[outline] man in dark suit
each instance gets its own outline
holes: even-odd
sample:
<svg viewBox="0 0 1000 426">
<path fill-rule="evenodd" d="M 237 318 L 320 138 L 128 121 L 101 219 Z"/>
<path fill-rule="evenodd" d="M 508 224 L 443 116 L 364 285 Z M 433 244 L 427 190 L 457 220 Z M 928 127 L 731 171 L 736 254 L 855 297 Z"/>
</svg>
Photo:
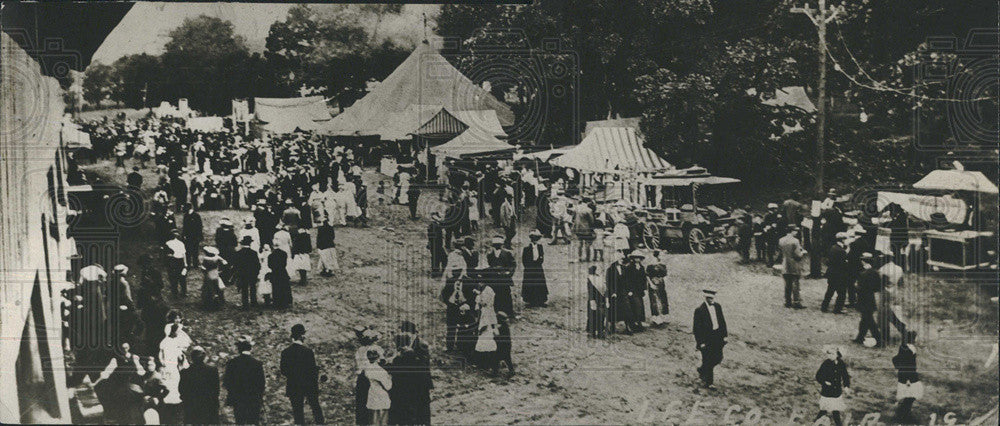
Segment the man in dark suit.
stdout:
<svg viewBox="0 0 1000 426">
<path fill-rule="evenodd" d="M 257 305 L 257 283 L 261 265 L 258 253 L 251 248 L 252 239 L 249 235 L 244 237 L 241 243 L 241 247 L 232 257 L 232 265 L 235 284 L 241 290 L 242 305 L 243 309 L 247 309 L 252 305 Z"/>
<path fill-rule="evenodd" d="M 203 225 L 203 221 L 199 214 L 195 210 L 192 204 L 188 203 L 184 207 L 185 212 L 182 223 L 183 240 L 186 247 L 186 252 L 188 265 L 196 267 L 200 265 L 198 255 L 199 251 L 199 247 L 204 238 Z"/>
<path fill-rule="evenodd" d="M 827 312 L 832 297 L 836 292 L 836 299 L 833 312 L 838 314 L 842 313 L 844 302 L 846 286 L 850 276 L 846 248 L 846 242 L 847 234 L 843 232 L 835 234 L 837 242 L 827 250 L 827 260 L 828 264 L 826 272 L 827 283 L 828 285 L 821 307 L 822 312 Z"/>
<path fill-rule="evenodd" d="M 291 330 L 292 344 L 282 351 L 280 362 L 280 371 L 286 378 L 286 394 L 290 399 L 295 424 L 304 424 L 304 401 L 308 401 L 316 424 L 324 424 L 324 418 L 318 397 L 319 368 L 316 363 L 314 352 L 303 345 L 305 328 L 302 324 L 295 324 Z"/>
<path fill-rule="evenodd" d="M 356 187 L 355 201 L 361 211 L 361 214 L 358 219 L 357 222 L 360 227 L 367 227 L 368 225 L 367 211 L 368 207 L 368 203 L 367 186 L 364 184 L 359 176 L 355 179 Z"/>
<path fill-rule="evenodd" d="M 605 276 L 607 293 L 611 299 L 608 315 L 609 329 L 610 333 L 615 333 L 617 322 L 621 321 L 625 323 L 625 334 L 632 334 L 633 332 L 630 326 L 632 322 L 631 305 L 631 301 L 628 296 L 628 289 L 625 278 L 625 257 L 623 251 L 616 251 L 618 258 L 607 269 Z"/>
<path fill-rule="evenodd" d="M 853 341 L 862 345 L 866 336 L 870 330 L 872 337 L 876 340 L 877 345 L 881 345 L 881 337 L 878 326 L 874 318 L 878 306 L 877 304 L 876 293 L 880 291 L 881 287 L 881 279 L 877 270 L 873 267 L 874 257 L 871 252 L 865 252 L 860 256 L 862 270 L 858 277 L 857 290 L 857 295 L 858 299 L 856 307 L 860 314 L 860 318 L 858 334 Z"/>
<path fill-rule="evenodd" d="M 646 272 L 642 262 L 645 256 L 640 252 L 636 251 L 629 254 L 628 259 L 629 260 L 625 268 L 624 275 L 625 284 L 627 288 L 627 294 L 631 308 L 631 323 L 627 324 L 632 331 L 643 331 L 644 327 L 641 323 L 645 321 L 645 316 L 644 299 L 648 285 Z"/>
<path fill-rule="evenodd" d="M 511 290 L 513 286 L 512 276 L 516 268 L 516 262 L 513 253 L 502 247 L 505 241 L 503 237 L 493 237 L 491 242 L 492 248 L 487 254 L 487 264 L 490 268 L 490 272 L 488 278 L 488 283 L 493 289 L 496 295 L 494 305 L 496 312 L 506 312 L 510 318 L 516 318 L 513 308 L 513 302 Z"/>
<path fill-rule="evenodd" d="M 714 378 L 714 367 L 723 360 L 723 350 L 728 334 L 726 323 L 721 306 L 713 301 L 717 291 L 707 289 L 703 290 L 705 302 L 694 311 L 693 330 L 696 341 L 696 350 L 700 351 L 702 356 L 702 364 L 698 369 L 699 376 L 707 388 L 713 388 Z"/>
<path fill-rule="evenodd" d="M 219 373 L 217 367 L 205 363 L 206 353 L 202 347 L 196 345 L 190 352 L 191 363 L 188 368 L 181 370 L 178 389 L 183 404 L 184 416 L 184 424 L 220 424 L 219 413 L 219 394 L 220 388 Z"/>
<path fill-rule="evenodd" d="M 235 424 L 260 424 L 260 415 L 263 402 L 263 396 L 265 388 L 265 378 L 262 363 L 254 358 L 249 354 L 253 343 L 249 337 L 243 336 L 236 342 L 236 350 L 241 353 L 227 363 L 223 379 L 223 384 L 227 391 L 227 398 L 226 405 L 233 407 Z"/>
<path fill-rule="evenodd" d="M 444 226 L 441 221 L 440 213 L 435 212 L 431 214 L 431 221 L 428 226 L 427 235 L 428 241 L 427 248 L 430 252 L 431 264 L 431 277 L 439 277 L 444 271 L 447 260 L 447 253 L 445 248 L 444 233 Z"/>
</svg>

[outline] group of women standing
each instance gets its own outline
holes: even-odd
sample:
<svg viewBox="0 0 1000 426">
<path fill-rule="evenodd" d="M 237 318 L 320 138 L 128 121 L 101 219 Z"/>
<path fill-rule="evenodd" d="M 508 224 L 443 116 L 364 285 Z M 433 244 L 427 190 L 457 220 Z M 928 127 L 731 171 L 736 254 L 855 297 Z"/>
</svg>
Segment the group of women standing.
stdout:
<svg viewBox="0 0 1000 426">
<path fill-rule="evenodd" d="M 393 340 L 395 349 L 388 355 L 379 345 L 380 333 L 373 328 L 359 327 L 355 331 L 360 345 L 355 354 L 357 377 L 355 391 L 356 425 L 429 425 L 431 421 L 430 400 L 430 391 L 433 387 L 430 371 L 429 347 L 417 334 L 416 325 L 405 320 Z"/>
</svg>

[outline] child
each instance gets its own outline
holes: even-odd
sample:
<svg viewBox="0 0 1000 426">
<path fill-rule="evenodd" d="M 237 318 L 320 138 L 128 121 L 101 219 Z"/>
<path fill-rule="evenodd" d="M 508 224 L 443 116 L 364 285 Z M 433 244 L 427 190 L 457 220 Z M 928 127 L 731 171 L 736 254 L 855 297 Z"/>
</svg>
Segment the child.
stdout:
<svg viewBox="0 0 1000 426">
<path fill-rule="evenodd" d="M 836 426 L 842 426 L 841 413 L 847 410 L 843 395 L 850 392 L 850 378 L 840 350 L 833 346 L 828 346 L 824 349 L 827 357 L 817 372 L 815 378 L 821 386 L 821 396 L 819 402 L 820 411 L 813 423 L 829 413 Z"/>
<path fill-rule="evenodd" d="M 905 424 L 915 423 L 911 410 L 913 405 L 916 400 L 922 398 L 924 391 L 924 386 L 920 380 L 917 368 L 915 350 L 915 346 L 904 340 L 900 346 L 897 355 L 892 358 L 893 365 L 897 370 L 897 376 L 898 382 L 896 396 L 898 404 L 895 414 L 894 421 Z"/>
<path fill-rule="evenodd" d="M 369 387 L 367 401 L 367 407 L 370 413 L 372 425 L 386 425 L 388 422 L 388 411 L 391 405 L 390 397 L 388 392 L 392 387 L 392 381 L 389 375 L 383 367 L 385 361 L 381 357 L 379 351 L 375 349 L 371 349 L 367 351 L 367 358 L 368 364 L 365 368 L 364 374 L 369 380 Z"/>
<path fill-rule="evenodd" d="M 474 353 L 477 339 L 477 322 L 474 313 L 468 304 L 462 304 L 459 308 L 459 315 L 457 321 L 456 346 L 458 350 L 467 360 L 471 360 Z"/>
<path fill-rule="evenodd" d="M 263 300 L 264 306 L 273 306 L 271 276 L 267 261 L 271 253 L 271 249 L 270 245 L 264 244 L 259 255 L 261 267 L 258 276 L 258 283 L 257 288 L 258 296 Z"/>
<path fill-rule="evenodd" d="M 508 318 L 505 312 L 499 312 L 497 315 L 498 323 L 496 337 L 497 350 L 492 367 L 492 373 L 494 376 L 498 374 L 499 367 L 501 362 L 506 363 L 511 377 L 515 374 L 514 368 L 511 356 L 511 345 L 512 347 Z"/>
<path fill-rule="evenodd" d="M 470 225 L 472 231 L 478 231 L 478 223 L 480 219 L 480 214 L 478 206 L 478 197 L 476 191 L 471 191 L 469 197 L 468 206 Z"/>
<path fill-rule="evenodd" d="M 593 255 L 592 257 L 593 261 L 604 262 L 604 257 L 605 237 L 610 231 L 601 228 L 597 228 L 595 231 L 595 239 L 592 244 L 592 251 Z"/>
<path fill-rule="evenodd" d="M 384 180 L 379 180 L 378 186 L 376 190 L 377 198 L 379 205 L 383 205 L 386 200 L 386 188 Z"/>
</svg>

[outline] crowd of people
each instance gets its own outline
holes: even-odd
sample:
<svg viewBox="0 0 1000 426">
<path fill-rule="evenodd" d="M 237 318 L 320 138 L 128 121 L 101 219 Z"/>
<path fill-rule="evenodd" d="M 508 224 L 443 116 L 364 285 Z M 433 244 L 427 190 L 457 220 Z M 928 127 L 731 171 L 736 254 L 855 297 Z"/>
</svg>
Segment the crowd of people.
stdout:
<svg viewBox="0 0 1000 426">
<path fill-rule="evenodd" d="M 109 362 L 94 384 L 108 418 L 123 422 L 218 423 L 220 382 L 217 370 L 206 363 L 206 352 L 186 334 L 180 313 L 170 308 L 162 293 L 167 287 L 174 298 L 186 298 L 188 274 L 196 268 L 202 270 L 201 304 L 210 311 L 225 307 L 225 287 L 237 287 L 243 310 L 263 306 L 286 309 L 293 305 L 292 280 L 307 286 L 315 250 L 320 276 L 331 276 L 340 269 L 335 235 L 337 226 L 368 226 L 368 191 L 361 177 L 361 166 L 375 161 L 354 156 L 355 149 L 308 133 L 293 133 L 263 141 L 228 132 L 196 133 L 168 120 L 146 119 L 93 125 L 95 145 L 115 158 L 117 171 L 126 173 L 126 158 L 137 163 L 126 177 L 129 189 L 152 192 L 151 214 L 162 253 L 139 257 L 140 281 L 134 292 L 126 278 L 129 268 L 119 264 L 109 277 L 100 265 L 84 267 L 71 297 L 83 318 L 97 318 L 115 329 L 103 343 L 114 351 L 94 351 L 87 341 L 86 321 L 71 321 L 71 338 L 78 363 Z M 574 260 L 587 268 L 587 335 L 601 339 L 618 332 L 628 335 L 669 323 L 667 252 L 643 245 L 641 210 L 636 204 L 598 202 L 580 193 L 570 170 L 543 179 L 536 170 L 507 163 L 485 163 L 472 170 L 451 166 L 439 176 L 445 183 L 439 196 L 447 208 L 431 213 L 427 231 L 431 275 L 443 279 L 440 297 L 446 316 L 445 350 L 497 376 L 503 365 L 513 375 L 511 322 L 519 318 L 513 298 L 518 258 L 522 268 L 520 296 L 526 308 L 544 308 L 549 303 L 544 246 L 576 245 Z M 914 331 L 907 329 L 896 296 L 903 286 L 903 268 L 894 263 L 906 246 L 897 234 L 882 249 L 868 221 L 847 219 L 833 192 L 812 218 L 795 196 L 756 215 L 748 206 L 736 211 L 741 261 L 751 263 L 750 250 L 756 248 L 756 260 L 781 270 L 786 308 L 804 308 L 798 289 L 808 257 L 810 277 L 825 277 L 829 285 L 820 310 L 841 313 L 853 306 L 860 314 L 857 344 L 888 345 L 890 323 L 901 333 L 899 353 L 893 360 L 899 372 L 900 417 L 904 418 L 922 391 L 916 371 Z M 358 328 L 356 403 L 357 424 L 430 424 L 430 347 L 406 321 L 387 349 L 381 349 L 376 328 Z M 324 380 L 312 351 L 304 346 L 305 327 L 296 325 L 280 362 L 296 423 L 303 423 L 305 402 L 311 406 L 316 423 L 323 423 L 317 383 Z M 251 356 L 252 340 L 244 336 L 236 344 L 239 355 L 229 360 L 221 382 L 238 423 L 260 422 L 264 383 L 261 362 Z M 721 362 L 729 331 L 714 289 L 704 290 L 705 301 L 695 309 L 693 332 L 702 360 L 697 372 L 705 387 L 714 387 L 714 367 Z M 841 348 L 833 347 L 815 377 L 822 387 L 819 413 L 839 422 L 850 379 Z M 381 180 L 373 196 L 378 203 L 405 204 L 412 219 L 418 219 L 417 204 L 427 175 L 418 157 L 412 166 L 397 166 L 390 188 Z M 238 227 L 230 217 L 221 219 L 211 241 L 207 243 L 203 210 L 238 209 L 253 211 Z M 536 218 L 518 257 L 514 254 L 516 234 L 534 205 Z M 480 251 L 476 239 L 490 224 L 497 232 Z M 156 184 L 144 184 L 142 168 L 155 164 Z M 899 210 L 888 209 L 887 221 L 906 221 Z M 180 227 L 174 210 L 182 212 Z"/>
</svg>

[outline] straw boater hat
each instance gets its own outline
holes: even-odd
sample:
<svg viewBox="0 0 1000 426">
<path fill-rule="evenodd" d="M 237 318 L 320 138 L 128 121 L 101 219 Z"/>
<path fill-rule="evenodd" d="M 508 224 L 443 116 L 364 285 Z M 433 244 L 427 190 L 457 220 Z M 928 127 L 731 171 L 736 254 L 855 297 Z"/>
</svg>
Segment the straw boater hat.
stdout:
<svg viewBox="0 0 1000 426">
<path fill-rule="evenodd" d="M 702 292 L 704 296 L 713 297 L 715 297 L 717 293 L 717 291 L 713 289 L 703 289 Z"/>
<path fill-rule="evenodd" d="M 543 236 L 542 235 L 540 231 L 536 229 L 533 229 L 529 234 L 529 238 L 534 241 L 539 239 Z"/>
<path fill-rule="evenodd" d="M 504 242 L 504 238 L 499 236 L 495 236 L 497 237 L 493 237 L 491 241 L 491 245 L 502 245 Z"/>
<path fill-rule="evenodd" d="M 224 227 L 228 227 L 233 226 L 233 225 L 230 219 L 228 218 L 222 218 L 220 221 L 220 226 Z"/>
<path fill-rule="evenodd" d="M 212 246 L 205 246 L 203 250 L 206 254 L 211 256 L 215 256 L 219 254 L 219 250 L 216 248 Z"/>
<path fill-rule="evenodd" d="M 767 206 L 768 209 L 777 209 L 778 207 L 779 206 L 775 203 L 768 203 Z"/>
<path fill-rule="evenodd" d="M 124 275 L 128 273 L 129 269 L 126 265 L 122 264 L 119 264 L 114 267 L 114 271 Z"/>
</svg>

